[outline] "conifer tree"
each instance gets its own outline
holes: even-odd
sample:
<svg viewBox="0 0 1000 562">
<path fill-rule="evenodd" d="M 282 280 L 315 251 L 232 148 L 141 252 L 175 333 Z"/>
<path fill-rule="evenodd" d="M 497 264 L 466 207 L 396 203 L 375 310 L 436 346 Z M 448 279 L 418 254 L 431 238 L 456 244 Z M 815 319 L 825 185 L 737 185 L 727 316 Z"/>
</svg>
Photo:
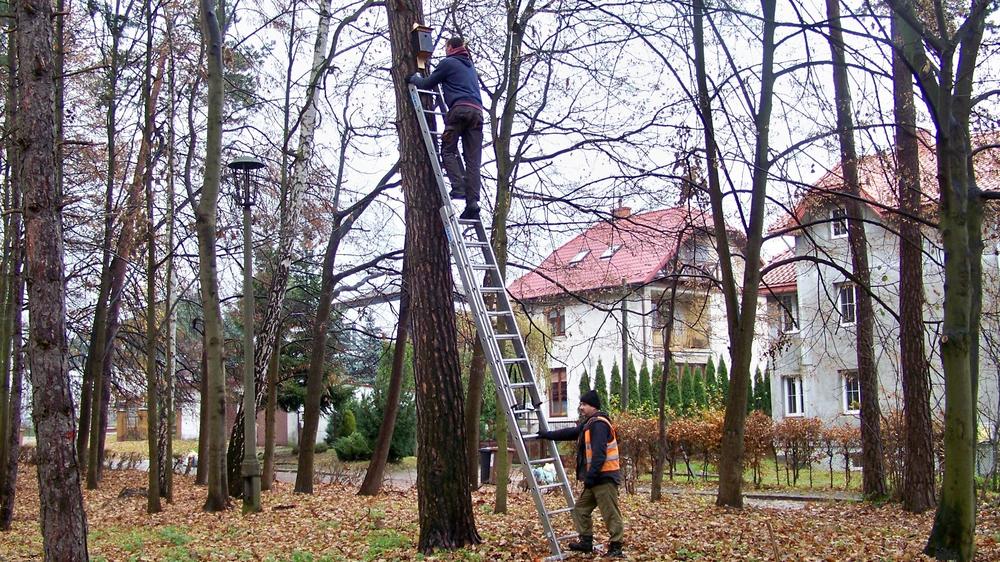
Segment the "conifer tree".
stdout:
<svg viewBox="0 0 1000 562">
<path fill-rule="evenodd" d="M 724 404 L 728 398 L 729 384 L 728 370 L 724 359 L 720 357 L 719 365 L 716 372 L 720 390 L 720 396 Z"/>
<path fill-rule="evenodd" d="M 594 384 L 594 388 L 599 396 L 602 408 L 607 407 L 608 401 L 608 389 L 607 382 L 602 361 L 599 358 L 596 370 Z"/>
<path fill-rule="evenodd" d="M 638 404 L 647 407 L 652 407 L 655 402 L 652 384 L 651 383 L 650 374 L 647 363 L 644 361 L 639 373 L 638 392 Z"/>
<path fill-rule="evenodd" d="M 704 379 L 700 368 L 695 368 L 692 373 L 693 387 L 693 392 L 692 394 L 694 407 L 696 410 L 705 409 L 708 405 Z"/>
<path fill-rule="evenodd" d="M 769 416 L 772 416 L 772 396 L 770 382 L 770 375 L 769 371 L 765 371 L 763 379 L 763 395 L 764 399 L 761 410 Z"/>
<path fill-rule="evenodd" d="M 582 397 L 587 391 L 591 390 L 591 386 L 589 374 L 585 369 L 579 383 L 579 396 Z"/>
<path fill-rule="evenodd" d="M 642 399 L 637 380 L 637 371 L 633 360 L 630 357 L 626 374 L 628 383 L 627 387 L 629 390 L 629 399 L 628 410 L 633 411 L 639 408 Z"/>
<path fill-rule="evenodd" d="M 684 416 L 688 416 L 695 410 L 694 393 L 694 379 L 689 365 L 685 364 L 682 371 L 680 392 L 681 400 L 681 410 Z"/>
<path fill-rule="evenodd" d="M 618 365 L 615 361 L 611 370 L 610 387 L 610 391 L 609 395 L 611 399 L 616 399 L 619 406 L 621 405 L 622 376 Z"/>
<path fill-rule="evenodd" d="M 709 358 L 705 368 L 705 392 L 709 404 L 715 406 L 721 404 L 720 390 L 715 371 L 715 366 L 712 357 Z"/>
<path fill-rule="evenodd" d="M 680 394 L 680 385 L 676 365 L 672 365 L 669 373 L 665 375 L 660 374 L 667 377 L 666 390 L 666 398 L 667 404 L 675 415 L 682 415 L 682 402 Z"/>
</svg>

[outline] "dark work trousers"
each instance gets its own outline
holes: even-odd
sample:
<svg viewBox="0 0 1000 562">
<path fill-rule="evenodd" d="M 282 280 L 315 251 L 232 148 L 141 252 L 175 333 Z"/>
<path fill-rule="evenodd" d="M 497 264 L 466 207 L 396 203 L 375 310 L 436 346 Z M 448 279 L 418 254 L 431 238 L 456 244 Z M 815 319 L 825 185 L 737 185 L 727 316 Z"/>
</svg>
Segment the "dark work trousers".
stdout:
<svg viewBox="0 0 1000 562">
<path fill-rule="evenodd" d="M 445 128 L 442 138 L 442 161 L 450 181 L 452 192 L 463 193 L 468 207 L 477 207 L 480 199 L 481 181 L 480 170 L 481 166 L 483 135 L 483 113 L 477 108 L 465 105 L 454 105 L 448 112 L 445 119 Z M 459 159 L 458 146 L 461 137 L 464 163 Z"/>
</svg>

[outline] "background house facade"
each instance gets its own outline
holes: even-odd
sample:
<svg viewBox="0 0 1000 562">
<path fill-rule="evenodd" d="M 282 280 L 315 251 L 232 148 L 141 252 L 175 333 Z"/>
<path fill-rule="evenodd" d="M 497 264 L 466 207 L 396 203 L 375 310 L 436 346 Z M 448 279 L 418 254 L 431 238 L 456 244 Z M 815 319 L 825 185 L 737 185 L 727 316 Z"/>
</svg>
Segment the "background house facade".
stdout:
<svg viewBox="0 0 1000 562">
<path fill-rule="evenodd" d="M 729 364 L 729 345 L 723 296 L 710 279 L 717 277 L 718 260 L 709 215 L 698 209 L 678 207 L 632 215 L 629 208 L 615 209 L 610 220 L 597 223 L 553 252 L 533 271 L 511 283 L 509 291 L 535 322 L 546 323 L 552 338 L 546 373 L 538 373 L 538 379 L 545 378 L 546 412 L 552 422 L 573 422 L 577 417 L 580 379 L 586 371 L 593 386 L 599 360 L 609 382 L 613 365 L 622 366 L 623 343 L 638 372 L 645 361 L 649 369 L 664 361 L 663 337 L 674 299 L 671 347 L 674 363 L 704 366 L 711 356 L 717 363 L 721 356 Z M 737 278 L 742 278 L 742 264 L 737 264 Z"/>
<path fill-rule="evenodd" d="M 771 375 L 772 410 L 774 419 L 795 416 L 819 417 L 827 424 L 858 423 L 862 398 L 856 372 L 857 289 L 840 269 L 808 260 L 814 258 L 832 261 L 850 272 L 851 262 L 844 203 L 828 194 L 843 188 L 839 167 L 822 178 L 799 202 L 794 216 L 777 225 L 775 231 L 786 230 L 794 239 L 793 249 L 772 259 L 773 268 L 765 275 L 760 292 L 767 300 L 768 335 L 765 356 Z M 897 319 L 900 272 L 897 224 L 894 169 L 891 152 L 867 156 L 859 162 L 863 196 L 870 204 L 863 206 L 874 302 L 875 350 L 882 413 L 902 409 L 902 389 L 899 368 L 899 324 Z M 984 295 L 979 384 L 980 433 L 995 435 L 998 427 L 998 339 L 1000 304 L 1000 249 L 995 212 L 985 231 L 986 246 L 982 260 Z M 924 324 L 931 375 L 932 408 L 939 416 L 943 411 L 943 380 L 938 341 L 943 314 L 944 256 L 936 228 L 923 228 L 923 276 L 925 296 Z M 921 147 L 921 168 L 927 221 L 933 221 L 936 163 L 927 136 Z M 981 189 L 1000 188 L 995 156 L 986 151 L 976 165 Z"/>
</svg>

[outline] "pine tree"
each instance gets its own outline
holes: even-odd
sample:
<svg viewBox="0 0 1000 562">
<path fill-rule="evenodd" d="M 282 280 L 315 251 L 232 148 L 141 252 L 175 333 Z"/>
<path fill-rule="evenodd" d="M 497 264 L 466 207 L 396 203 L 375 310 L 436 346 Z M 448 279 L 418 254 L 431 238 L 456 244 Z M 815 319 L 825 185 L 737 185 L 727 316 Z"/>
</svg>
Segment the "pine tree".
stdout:
<svg viewBox="0 0 1000 562">
<path fill-rule="evenodd" d="M 651 386 L 652 388 L 650 402 L 654 409 L 658 409 L 661 382 L 663 378 L 663 366 L 661 362 L 657 361 L 653 365 L 652 376 L 651 374 L 652 382 Z M 665 394 L 665 405 L 669 406 L 669 399 Z"/>
<path fill-rule="evenodd" d="M 608 391 L 607 382 L 602 362 L 599 358 L 596 370 L 594 384 L 594 388 L 599 396 L 602 408 L 607 407 L 608 401 Z"/>
<path fill-rule="evenodd" d="M 653 397 L 653 390 L 650 378 L 650 373 L 646 362 L 644 361 L 640 370 L 639 375 L 637 398 L 637 404 L 647 408 L 652 407 L 655 401 Z"/>
<path fill-rule="evenodd" d="M 708 405 L 704 379 L 700 368 L 695 368 L 692 373 L 693 385 L 693 394 L 692 392 L 694 408 L 698 410 L 705 409 Z"/>
<path fill-rule="evenodd" d="M 616 361 L 611 369 L 610 390 L 610 399 L 617 399 L 617 403 L 620 407 L 621 402 L 622 376 L 618 365 Z"/>
<path fill-rule="evenodd" d="M 720 361 L 717 370 L 717 377 L 719 384 L 721 401 L 725 404 L 728 399 L 729 387 L 729 380 L 727 367 L 724 359 L 720 357 Z"/>
<path fill-rule="evenodd" d="M 694 379 L 689 365 L 685 363 L 681 377 L 681 410 L 684 416 L 690 415 L 695 410 L 694 393 Z"/>
<path fill-rule="evenodd" d="M 710 405 L 716 406 L 721 402 L 719 399 L 720 388 L 715 373 L 715 367 L 713 359 L 710 356 L 705 368 L 705 391 L 707 399 Z"/>
<path fill-rule="evenodd" d="M 587 391 L 591 390 L 591 386 L 589 374 L 585 369 L 580 380 L 579 387 L 579 396 L 582 397 Z"/>
</svg>

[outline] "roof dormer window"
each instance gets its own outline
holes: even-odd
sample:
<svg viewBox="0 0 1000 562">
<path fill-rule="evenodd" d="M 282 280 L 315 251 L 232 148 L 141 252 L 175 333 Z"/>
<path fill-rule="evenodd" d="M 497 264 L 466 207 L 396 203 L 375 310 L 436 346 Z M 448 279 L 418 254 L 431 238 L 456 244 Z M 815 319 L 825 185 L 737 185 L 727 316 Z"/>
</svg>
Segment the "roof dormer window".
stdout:
<svg viewBox="0 0 1000 562">
<path fill-rule="evenodd" d="M 847 212 L 845 208 L 836 208 L 831 211 L 831 238 L 843 238 L 848 236 L 848 231 Z"/>
<path fill-rule="evenodd" d="M 573 257 L 569 262 L 570 265 L 574 265 L 579 263 L 590 253 L 590 249 L 582 249 L 575 255 Z"/>
<path fill-rule="evenodd" d="M 621 247 L 621 245 L 611 245 L 601 254 L 600 259 L 610 259 Z"/>
</svg>

